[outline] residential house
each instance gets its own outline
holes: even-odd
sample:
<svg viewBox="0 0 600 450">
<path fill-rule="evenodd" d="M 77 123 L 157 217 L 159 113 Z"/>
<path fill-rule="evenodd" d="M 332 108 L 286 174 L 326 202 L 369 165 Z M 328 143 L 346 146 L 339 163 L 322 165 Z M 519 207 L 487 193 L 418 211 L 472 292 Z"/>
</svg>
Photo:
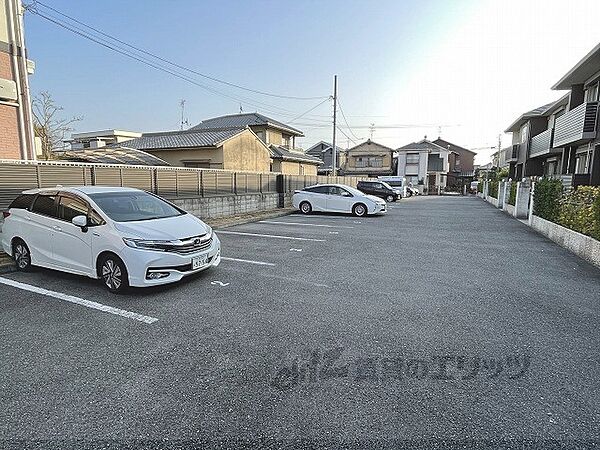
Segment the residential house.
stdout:
<svg viewBox="0 0 600 450">
<path fill-rule="evenodd" d="M 426 139 L 406 145 L 397 149 L 398 154 L 397 175 L 405 178 L 406 182 L 411 184 L 422 191 L 427 190 L 428 193 L 435 193 L 446 188 L 447 184 L 447 177 L 450 170 L 450 154 L 454 152 L 447 147 L 443 147 Z"/>
<path fill-rule="evenodd" d="M 439 136 L 433 143 L 443 148 L 447 148 L 450 152 L 448 156 L 449 168 L 447 175 L 447 185 L 460 188 L 465 185 L 469 185 L 471 181 L 473 181 L 475 175 L 474 170 L 474 159 L 476 152 L 465 148 L 442 139 Z"/>
<path fill-rule="evenodd" d="M 130 148 L 143 151 L 155 156 L 175 166 L 261 172 L 277 172 L 296 175 L 316 175 L 320 160 L 304 153 L 301 149 L 295 147 L 295 137 L 303 136 L 302 132 L 258 113 L 223 116 L 206 120 L 188 130 L 151 133 L 144 133 L 132 139 L 122 141 L 125 132 L 105 133 L 82 133 L 72 136 L 77 143 L 104 144 L 107 139 L 119 140 L 107 146 L 114 148 Z"/>
<path fill-rule="evenodd" d="M 28 76 L 34 72 L 34 63 L 26 58 L 27 54 L 25 46 L 23 22 L 23 8 L 19 0 L 0 0 L 0 159 L 36 159 L 34 140 L 34 134 Z"/>
<path fill-rule="evenodd" d="M 370 139 L 347 150 L 343 165 L 340 166 L 340 175 L 355 176 L 367 176 L 374 177 L 394 174 L 393 166 L 394 162 L 393 155 L 393 149 L 375 142 Z"/>
<path fill-rule="evenodd" d="M 242 171 L 270 172 L 271 167 L 271 156 L 270 149 L 248 128 L 231 128 L 222 130 L 193 130 L 150 133 L 144 133 L 140 137 L 117 144 L 113 144 L 109 147 L 121 147 L 141 150 L 159 158 L 174 166 L 233 170 Z"/>
<path fill-rule="evenodd" d="M 491 156 L 491 161 L 489 169 L 493 167 L 500 168 L 509 167 L 509 164 L 506 159 L 506 155 L 512 150 L 512 146 L 506 147 L 494 152 Z M 483 169 L 483 167 L 479 167 L 479 169 Z"/>
<path fill-rule="evenodd" d="M 322 163 L 317 169 L 318 175 L 327 175 L 332 173 L 332 169 L 333 149 L 332 144 L 324 141 L 321 141 L 311 147 L 305 152 L 306 154 L 320 159 Z M 336 168 L 338 169 L 345 164 L 346 156 L 346 151 L 337 146 L 336 147 Z"/>
<path fill-rule="evenodd" d="M 516 179 L 532 176 L 560 176 L 566 185 L 600 185 L 600 138 L 598 134 L 598 113 L 600 82 L 600 43 L 562 77 L 551 89 L 570 91 L 554 102 L 523 114 L 506 129 L 513 134 L 513 145 L 506 153 L 506 159 L 510 165 L 510 176 Z"/>
</svg>

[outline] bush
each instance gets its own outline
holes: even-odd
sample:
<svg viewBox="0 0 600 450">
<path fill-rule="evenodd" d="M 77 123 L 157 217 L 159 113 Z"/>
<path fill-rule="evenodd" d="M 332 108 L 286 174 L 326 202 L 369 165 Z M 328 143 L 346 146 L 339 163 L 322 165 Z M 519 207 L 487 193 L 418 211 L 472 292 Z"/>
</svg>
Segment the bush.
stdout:
<svg viewBox="0 0 600 450">
<path fill-rule="evenodd" d="M 553 222 L 558 223 L 560 212 L 560 202 L 563 192 L 563 186 L 561 180 L 544 178 L 535 184 L 533 213 L 538 216 Z"/>
<path fill-rule="evenodd" d="M 564 195 L 560 202 L 560 211 L 557 223 L 570 229 L 594 238 L 600 240 L 600 187 L 581 186 L 574 190 L 569 192 Z"/>
<path fill-rule="evenodd" d="M 488 195 L 495 198 L 498 198 L 498 190 L 499 182 L 495 180 L 489 182 L 489 191 Z"/>
<path fill-rule="evenodd" d="M 510 186 L 509 199 L 508 197 L 507 203 L 514 206 L 516 202 L 517 184 L 517 182 L 513 181 L 511 183 L 510 181 Z"/>
<path fill-rule="evenodd" d="M 483 193 L 484 183 L 484 181 L 480 179 L 478 184 L 477 187 L 477 192 L 479 193 Z"/>
</svg>

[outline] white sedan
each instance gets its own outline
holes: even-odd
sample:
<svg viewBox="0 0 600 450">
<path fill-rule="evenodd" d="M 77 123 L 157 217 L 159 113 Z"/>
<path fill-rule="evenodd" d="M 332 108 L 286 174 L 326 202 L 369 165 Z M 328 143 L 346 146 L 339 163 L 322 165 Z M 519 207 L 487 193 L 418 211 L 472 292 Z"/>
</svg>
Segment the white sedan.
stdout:
<svg viewBox="0 0 600 450">
<path fill-rule="evenodd" d="M 321 184 L 307 187 L 293 194 L 292 203 L 294 207 L 300 210 L 303 214 L 308 214 L 314 211 L 323 212 L 329 212 L 352 213 L 357 216 L 364 216 L 368 214 L 386 213 L 386 202 L 382 199 L 372 195 L 368 195 L 356 189 L 349 186 L 337 184 Z"/>
</svg>

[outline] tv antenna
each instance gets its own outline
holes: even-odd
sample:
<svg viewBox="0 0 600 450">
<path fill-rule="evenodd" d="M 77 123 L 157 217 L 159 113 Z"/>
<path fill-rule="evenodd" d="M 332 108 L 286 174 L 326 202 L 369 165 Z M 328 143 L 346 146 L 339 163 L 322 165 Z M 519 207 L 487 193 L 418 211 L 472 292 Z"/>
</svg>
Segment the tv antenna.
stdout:
<svg viewBox="0 0 600 450">
<path fill-rule="evenodd" d="M 185 126 L 189 126 L 189 122 L 185 116 L 185 105 L 186 101 L 185 99 L 181 99 L 180 103 L 181 113 L 181 117 L 180 130 L 184 131 Z"/>
</svg>

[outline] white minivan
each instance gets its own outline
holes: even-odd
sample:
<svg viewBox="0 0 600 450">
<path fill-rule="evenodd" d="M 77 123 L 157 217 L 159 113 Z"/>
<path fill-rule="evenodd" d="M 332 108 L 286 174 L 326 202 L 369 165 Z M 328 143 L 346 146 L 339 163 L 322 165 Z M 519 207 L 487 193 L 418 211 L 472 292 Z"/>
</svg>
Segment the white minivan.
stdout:
<svg viewBox="0 0 600 450">
<path fill-rule="evenodd" d="M 5 220 L 2 232 L 2 248 L 13 257 L 19 270 L 27 270 L 33 265 L 101 279 L 108 290 L 118 293 L 130 286 L 142 287 L 175 282 L 188 275 L 216 266 L 220 263 L 220 241 L 211 228 L 199 219 L 160 197 L 138 189 L 114 187 L 83 186 L 66 188 L 37 189 L 25 191 L 14 200 L 4 215 Z"/>
</svg>

